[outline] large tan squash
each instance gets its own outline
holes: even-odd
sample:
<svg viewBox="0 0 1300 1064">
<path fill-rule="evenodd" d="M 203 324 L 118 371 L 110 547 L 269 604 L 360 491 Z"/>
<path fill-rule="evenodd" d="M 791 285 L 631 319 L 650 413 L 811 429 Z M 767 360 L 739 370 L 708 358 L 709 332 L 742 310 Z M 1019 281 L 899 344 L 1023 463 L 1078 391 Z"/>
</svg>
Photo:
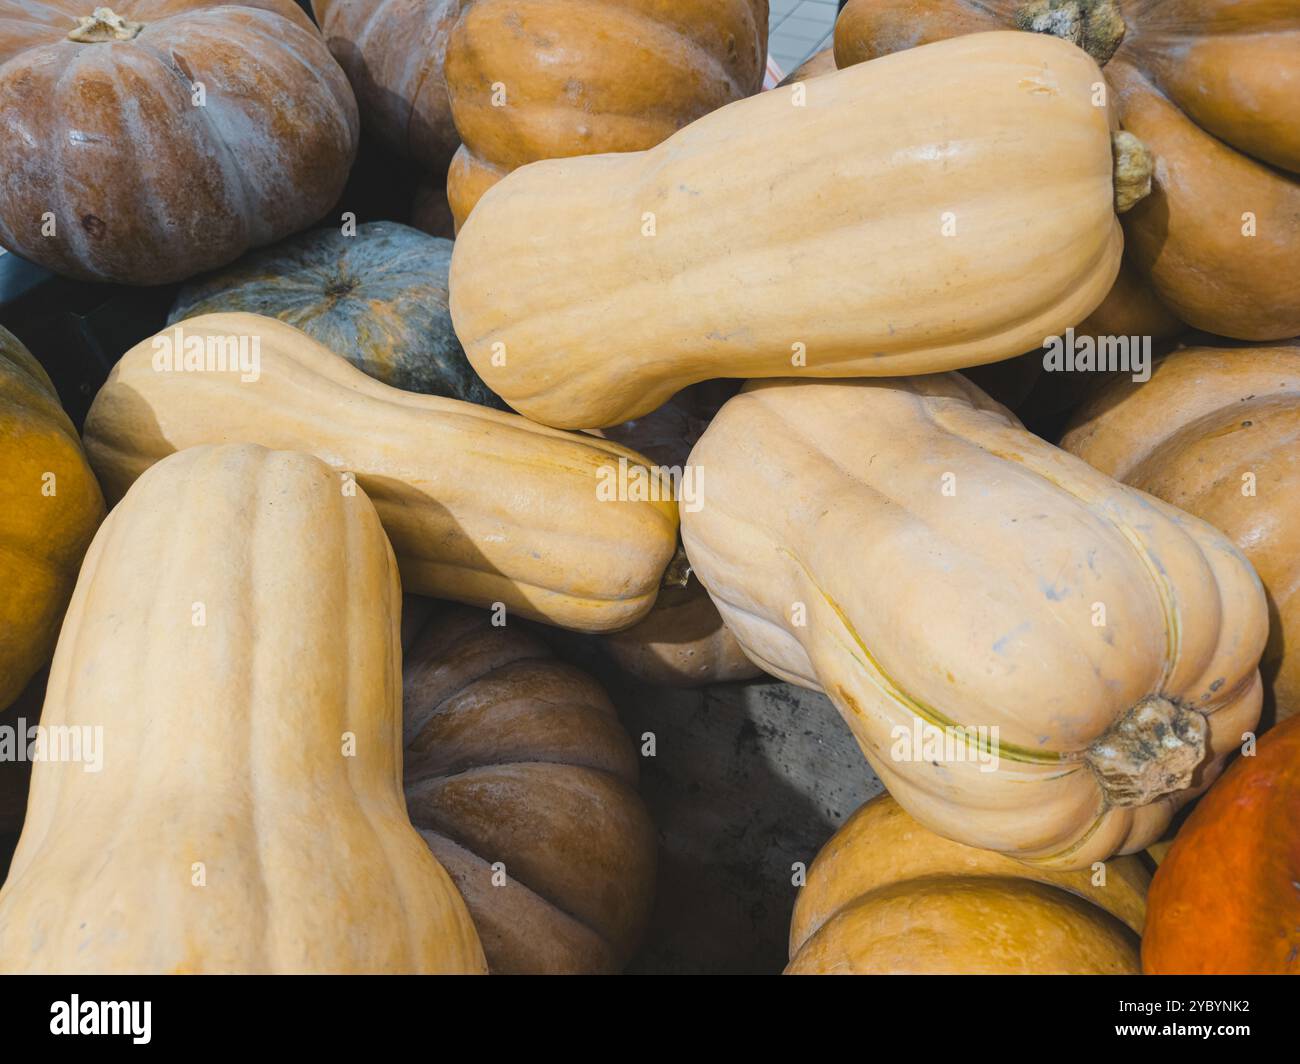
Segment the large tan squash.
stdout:
<svg viewBox="0 0 1300 1064">
<path fill-rule="evenodd" d="M 375 381 L 298 330 L 271 318 L 234 313 L 199 316 L 179 324 L 188 342 L 201 342 L 208 353 L 243 339 L 250 357 L 256 340 L 261 360 L 255 374 L 221 369 L 155 371 L 155 341 L 176 337 L 172 329 L 142 342 L 123 356 L 96 398 L 86 422 L 86 451 L 110 499 L 116 499 L 150 464 L 176 450 L 202 443 L 245 441 L 314 453 L 341 474 L 351 474 L 372 498 L 396 550 L 406 590 L 488 607 L 497 602 L 522 615 L 578 630 L 605 631 L 630 626 L 650 609 L 676 542 L 676 513 L 672 501 L 601 500 L 599 488 L 616 484 L 620 458 L 641 467 L 646 459 L 612 442 L 546 429 L 511 414 L 449 399 L 404 392 Z"/>
<path fill-rule="evenodd" d="M 334 472 L 313 457 L 246 446 L 191 448 L 150 470 L 111 513 L 90 547 L 61 633 L 41 720 L 42 727 L 102 728 L 100 769 L 70 760 L 36 764 L 24 831 L 0 899 L 0 969 L 7 972 L 186 973 L 475 972 L 484 970 L 483 953 L 462 899 L 407 819 L 401 788 L 400 588 L 392 551 L 365 493 L 344 497 Z"/>
<path fill-rule="evenodd" d="M 445 80 L 457 132 L 463 141 L 448 173 L 448 196 L 459 228 L 484 192 L 514 168 L 542 159 L 648 149 L 701 115 L 760 90 L 764 75 L 769 12 L 766 0 L 646 0 L 464 0 L 446 46 Z"/>
<path fill-rule="evenodd" d="M 404 627 L 405 787 L 409 814 L 426 842 L 461 890 L 478 929 L 492 973 L 609 973 L 623 969 L 640 940 L 654 896 L 657 833 L 637 792 L 638 755 L 603 689 L 587 675 L 555 659 L 544 644 L 517 623 L 494 626 L 489 614 L 462 608 L 433 607 L 433 614 Z M 418 609 L 433 604 L 407 598 Z"/>
<path fill-rule="evenodd" d="M 756 383 L 723 407 L 690 456 L 707 473 L 705 506 L 682 513 L 684 545 L 693 567 L 748 655 L 783 680 L 824 690 L 848 721 L 873 768 L 900 803 L 927 827 L 952 839 L 1053 867 L 1081 868 L 1115 853 L 1140 850 L 1160 836 L 1175 809 L 1207 784 L 1259 715 L 1262 691 L 1257 666 L 1268 630 L 1261 583 L 1241 553 L 1210 525 L 1109 478 L 1022 429 L 1013 417 L 958 374 L 881 381 Z"/>
<path fill-rule="evenodd" d="M 1300 344 L 1283 346 L 1228 348 L 1185 348 L 1158 362 L 1148 383 L 1119 377 L 1078 410 L 1060 445 L 1105 473 L 1163 499 L 1221 529 L 1250 560 L 1261 577 L 1269 599 L 1272 626 L 1261 669 L 1273 695 L 1278 719 L 1300 712 L 1300 654 L 1294 646 L 1300 638 L 1300 580 Z"/>
<path fill-rule="evenodd" d="M 1300 74 L 1300 5 L 1293 0 L 850 0 L 836 23 L 834 50 L 840 68 L 957 35 L 1014 28 L 1058 36 L 1076 43 L 1102 63 L 1122 127 L 1137 136 L 1155 156 L 1153 193 L 1123 218 L 1128 258 L 1177 316 L 1205 331 L 1248 340 L 1278 340 L 1300 333 L 1300 195 L 1300 109 L 1295 103 Z"/>
<path fill-rule="evenodd" d="M 799 892 L 791 925 L 789 974 L 1139 974 L 1138 937 L 1142 932 L 1149 876 L 1138 857 L 1118 857 L 1096 870 L 1054 872 L 1033 868 L 1008 857 L 954 843 L 920 826 L 889 795 L 881 795 L 859 808 L 825 845 L 807 872 L 807 882 Z"/>
<path fill-rule="evenodd" d="M 1088 55 L 1062 41 L 1026 34 L 994 33 L 945 42 L 734 103 L 699 120 L 647 152 L 544 161 L 515 172 L 485 195 L 456 242 L 450 278 L 453 323 L 471 361 L 488 385 L 517 411 L 549 425 L 590 428 L 610 425 L 651 411 L 688 383 L 715 377 L 882 376 L 960 368 L 1019 355 L 1082 319 L 1102 301 L 1118 272 L 1123 240 L 1115 210 L 1117 172 L 1123 198 L 1142 194 L 1141 148 L 1121 139 L 1118 168 L 1112 158 L 1113 115 L 1092 98 L 1101 73 Z"/>
</svg>

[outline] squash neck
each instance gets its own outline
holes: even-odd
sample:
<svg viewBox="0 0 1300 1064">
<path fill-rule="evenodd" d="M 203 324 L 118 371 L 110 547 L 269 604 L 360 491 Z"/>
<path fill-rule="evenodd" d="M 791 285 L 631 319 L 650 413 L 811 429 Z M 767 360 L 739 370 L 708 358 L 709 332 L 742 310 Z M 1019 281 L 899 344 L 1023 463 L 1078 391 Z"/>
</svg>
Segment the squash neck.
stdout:
<svg viewBox="0 0 1300 1064">
<path fill-rule="evenodd" d="M 1017 28 L 1026 31 L 1048 34 L 1068 41 L 1082 48 L 1103 66 L 1118 48 L 1124 37 L 1126 28 L 1116 0 L 1024 0 L 1016 12 L 1014 20 Z"/>
<path fill-rule="evenodd" d="M 116 14 L 110 7 L 96 7 L 92 15 L 79 18 L 77 27 L 67 35 L 67 40 L 78 43 L 106 43 L 132 40 L 144 29 L 143 23 L 129 21 L 123 16 Z"/>
<path fill-rule="evenodd" d="M 1144 806 L 1166 795 L 1185 790 L 1192 786 L 1195 773 L 1206 757 L 1208 725 L 1204 716 L 1161 696 L 1149 696 L 1135 705 L 1117 722 L 1089 746 L 1084 756 L 1096 776 L 1108 805 L 1126 807 Z"/>
</svg>

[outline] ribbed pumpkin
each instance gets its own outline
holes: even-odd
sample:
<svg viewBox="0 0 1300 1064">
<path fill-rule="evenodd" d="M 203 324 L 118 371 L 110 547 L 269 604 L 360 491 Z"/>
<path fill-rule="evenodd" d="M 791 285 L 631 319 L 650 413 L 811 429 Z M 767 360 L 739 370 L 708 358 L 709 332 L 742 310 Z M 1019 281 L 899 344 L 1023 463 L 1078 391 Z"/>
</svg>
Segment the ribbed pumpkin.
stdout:
<svg viewBox="0 0 1300 1064">
<path fill-rule="evenodd" d="M 253 254 L 180 290 L 168 322 L 212 313 L 247 312 L 273 317 L 298 328 L 369 375 L 396 388 L 498 407 L 503 406 L 470 368 L 454 332 L 447 307 L 447 280 L 452 244 L 395 222 L 373 222 L 360 225 L 351 236 L 336 228 L 313 230 Z"/>
<path fill-rule="evenodd" d="M 826 844 L 807 872 L 807 883 L 799 890 L 791 925 L 789 974 L 1138 974 L 1138 936 L 1142 931 L 1149 876 L 1138 857 L 1121 857 L 1106 863 L 1104 869 L 1054 872 L 1035 869 L 1007 857 L 954 843 L 923 828 L 890 797 L 883 794 L 860 807 Z"/>
<path fill-rule="evenodd" d="M 147 472 L 106 520 L 88 552 L 56 651 L 41 721 L 43 727 L 102 728 L 100 770 L 72 761 L 43 761 L 35 766 L 25 825 L 0 901 L 0 971 L 32 973 L 259 973 L 474 972 L 484 970 L 483 953 L 462 898 L 407 819 L 402 796 L 400 590 L 394 557 L 365 493 L 344 496 L 334 472 L 311 456 L 235 445 L 196 448 L 172 457 Z"/>
<path fill-rule="evenodd" d="M 1273 692 L 1279 718 L 1300 711 L 1300 596 L 1300 346 L 1180 349 L 1158 363 L 1147 383 L 1118 378 L 1077 411 L 1061 445 L 1107 474 L 1165 500 L 1223 530 L 1253 563 L 1269 596 L 1271 630 L 1261 669 Z"/>
<path fill-rule="evenodd" d="M 459 142 L 452 120 L 443 69 L 449 31 L 466 0 L 311 0 L 313 10 L 329 49 L 352 85 L 366 132 L 400 155 L 414 159 L 431 173 L 442 174 Z"/>
<path fill-rule="evenodd" d="M 437 858 L 455 880 L 475 921 L 492 973 L 603 973 L 621 971 L 639 942 L 654 895 L 656 835 L 637 790 L 637 754 L 604 690 L 584 673 L 553 658 L 545 645 L 516 622 L 494 627 L 488 614 L 463 608 L 436 607 L 407 598 L 411 622 L 404 625 L 405 785 L 409 815 Z"/>
<path fill-rule="evenodd" d="M 80 279 L 150 285 L 179 280 L 232 261 L 247 250 L 279 240 L 320 218 L 342 191 L 357 147 L 358 119 L 353 93 L 308 17 L 289 0 L 114 0 L 113 7 L 99 7 L 89 0 L 0 0 L 0 140 L 4 145 L 4 178 L 0 185 L 0 244 L 60 274 Z"/>
<path fill-rule="evenodd" d="M 0 490 L 0 655 L 0 711 L 9 705 L 38 670 L 50 660 L 58 630 L 83 557 L 104 514 L 104 502 L 77 435 L 42 367 L 13 335 L 0 326 Z"/>
<path fill-rule="evenodd" d="M 599 632 L 628 628 L 648 612 L 676 546 L 676 507 L 666 486 L 656 499 L 617 495 L 619 471 L 644 472 L 649 460 L 616 443 L 541 427 L 512 414 L 450 399 L 401 391 L 373 380 L 299 330 L 266 316 L 234 313 L 195 317 L 140 343 L 123 356 L 96 397 L 86 421 L 86 451 L 110 500 L 116 500 L 148 467 L 172 452 L 199 444 L 244 441 L 314 454 L 333 467 L 347 489 L 347 473 L 371 496 L 393 543 L 407 591 L 488 607 L 501 602 L 510 612 L 577 630 Z M 252 368 L 254 346 L 258 356 L 254 369 L 224 368 L 242 348 Z"/>
<path fill-rule="evenodd" d="M 943 42 L 809 81 L 803 107 L 792 105 L 793 88 L 761 94 L 705 116 L 647 152 L 542 161 L 511 174 L 486 195 L 456 242 L 451 273 L 452 320 L 471 362 L 490 387 L 521 414 L 558 428 L 607 426 L 648 413 L 692 382 L 720 377 L 885 376 L 959 368 L 1017 356 L 1087 315 L 1102 301 L 1118 273 L 1123 241 L 1114 201 L 1142 193 L 1141 146 L 1113 136 L 1109 111 L 1091 102 L 1100 71 L 1085 53 L 1056 39 L 996 32 Z"/>
<path fill-rule="evenodd" d="M 1123 128 L 1135 134 L 1155 156 L 1154 193 L 1124 218 L 1128 256 L 1177 316 L 1206 331 L 1249 340 L 1275 340 L 1300 334 L 1300 230 L 1300 112 L 1294 99 L 1300 76 L 1300 5 L 1274 0 L 851 0 L 835 26 L 835 56 L 840 67 L 957 35 L 1014 27 L 1055 35 L 1077 43 L 1103 64 Z"/>
<path fill-rule="evenodd" d="M 1143 970 L 1149 974 L 1300 974 L 1300 833 L 1300 718 L 1292 718 L 1261 737 L 1253 755 L 1241 757 L 1193 810 L 1160 863 L 1151 887 L 1149 915 L 1142 945 Z"/>
<path fill-rule="evenodd" d="M 1113 480 L 1033 435 L 957 373 L 884 381 L 754 383 L 723 407 L 692 452 L 690 463 L 708 471 L 704 507 L 682 511 L 682 537 L 690 562 L 747 655 L 779 678 L 824 691 L 844 716 L 879 777 L 908 812 L 940 835 L 1050 867 L 1084 868 L 1115 853 L 1137 852 L 1160 836 L 1176 808 L 1204 788 L 1259 715 L 1262 691 L 1257 666 L 1267 633 L 1267 612 L 1260 582 L 1241 552 L 1207 523 Z"/>
<path fill-rule="evenodd" d="M 485 191 L 514 168 L 542 159 L 648 149 L 700 116 L 761 89 L 765 68 L 769 0 L 609 0 L 596 4 L 574 0 L 466 0 L 446 50 L 446 79 L 455 125 L 463 142 L 448 172 L 448 194 L 458 229 Z"/>
</svg>

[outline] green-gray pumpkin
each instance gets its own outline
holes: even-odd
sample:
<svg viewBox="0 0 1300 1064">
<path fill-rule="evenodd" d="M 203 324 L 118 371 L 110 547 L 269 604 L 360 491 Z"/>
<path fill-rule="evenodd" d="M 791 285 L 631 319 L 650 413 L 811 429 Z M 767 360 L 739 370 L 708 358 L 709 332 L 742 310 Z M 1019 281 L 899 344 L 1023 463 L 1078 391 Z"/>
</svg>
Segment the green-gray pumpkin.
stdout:
<svg viewBox="0 0 1300 1064">
<path fill-rule="evenodd" d="M 170 314 L 169 324 L 200 314 L 241 311 L 273 317 L 297 327 L 378 380 L 404 390 L 439 395 L 503 409 L 504 405 L 483 383 L 468 362 L 453 329 L 447 303 L 452 242 L 394 222 L 382 221 L 358 225 L 354 237 L 333 228 L 309 231 L 248 255 L 229 267 L 204 276 L 182 289 Z"/>
</svg>

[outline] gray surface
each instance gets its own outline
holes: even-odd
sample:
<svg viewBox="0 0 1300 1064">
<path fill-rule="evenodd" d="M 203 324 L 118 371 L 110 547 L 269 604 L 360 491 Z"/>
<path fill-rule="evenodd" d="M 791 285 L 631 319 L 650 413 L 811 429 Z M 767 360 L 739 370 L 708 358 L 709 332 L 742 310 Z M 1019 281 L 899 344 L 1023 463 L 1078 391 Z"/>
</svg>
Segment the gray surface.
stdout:
<svg viewBox="0 0 1300 1064">
<path fill-rule="evenodd" d="M 830 45 L 833 27 L 837 12 L 837 0 L 770 0 L 769 35 L 769 53 L 778 63 L 784 74 L 788 74 L 810 56 Z"/>
<path fill-rule="evenodd" d="M 623 674 L 599 652 L 595 640 L 552 635 L 557 652 L 597 676 L 609 692 L 638 748 L 644 733 L 654 732 L 657 756 L 642 759 L 641 790 L 660 834 L 659 869 L 655 912 L 643 947 L 629 970 L 640 973 L 779 973 L 786 962 L 788 926 L 796 892 L 792 879 L 792 863 L 810 864 L 821 846 L 852 811 L 882 789 L 835 709 L 824 696 L 771 680 L 687 690 L 649 687 Z"/>
</svg>

